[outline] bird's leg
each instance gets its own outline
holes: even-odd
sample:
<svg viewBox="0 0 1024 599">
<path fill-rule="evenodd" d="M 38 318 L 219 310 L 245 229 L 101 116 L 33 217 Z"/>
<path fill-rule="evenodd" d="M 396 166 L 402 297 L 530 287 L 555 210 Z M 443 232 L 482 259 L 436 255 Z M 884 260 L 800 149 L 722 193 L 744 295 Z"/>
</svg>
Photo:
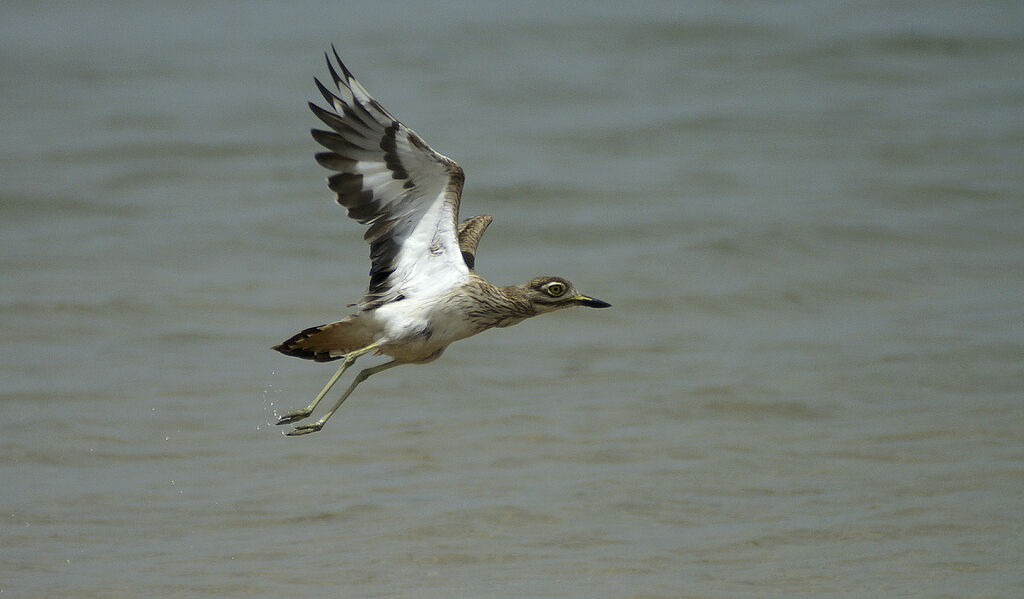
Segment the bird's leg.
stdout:
<svg viewBox="0 0 1024 599">
<path fill-rule="evenodd" d="M 314 423 L 296 426 L 293 430 L 287 433 L 288 436 L 295 436 L 307 434 L 321 430 L 325 423 L 332 415 L 344 402 L 358 385 L 374 374 L 375 374 L 401 364 L 396 360 L 395 360 L 376 366 L 364 369 L 358 373 L 349 387 L 331 409 L 320 419 Z"/>
<path fill-rule="evenodd" d="M 347 355 L 341 366 L 331 378 L 323 389 L 309 405 L 302 409 L 287 413 L 280 417 L 276 424 L 279 425 L 286 424 L 298 421 L 308 417 L 313 411 L 318 404 L 349 366 L 354 363 L 355 359 L 350 359 Z"/>
<path fill-rule="evenodd" d="M 280 417 L 276 425 L 292 423 L 308 417 L 323 398 L 347 369 L 361 356 L 379 347 L 382 343 L 376 342 L 366 347 L 347 353 L 341 366 L 335 373 L 314 400 L 309 405 L 302 409 L 287 413 Z"/>
</svg>

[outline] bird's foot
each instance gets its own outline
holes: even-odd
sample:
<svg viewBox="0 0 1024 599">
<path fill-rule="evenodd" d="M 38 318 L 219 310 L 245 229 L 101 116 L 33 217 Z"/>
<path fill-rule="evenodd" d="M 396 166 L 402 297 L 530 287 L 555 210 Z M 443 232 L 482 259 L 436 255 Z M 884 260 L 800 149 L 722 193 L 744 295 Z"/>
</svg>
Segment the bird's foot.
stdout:
<svg viewBox="0 0 1024 599">
<path fill-rule="evenodd" d="M 286 433 L 287 436 L 298 436 L 316 432 L 322 429 L 324 423 L 319 421 L 314 423 L 296 426 L 293 430 Z"/>
<path fill-rule="evenodd" d="M 306 418 L 310 416 L 313 410 L 303 409 L 287 413 L 280 417 L 276 424 L 277 425 L 289 424 Z"/>
</svg>

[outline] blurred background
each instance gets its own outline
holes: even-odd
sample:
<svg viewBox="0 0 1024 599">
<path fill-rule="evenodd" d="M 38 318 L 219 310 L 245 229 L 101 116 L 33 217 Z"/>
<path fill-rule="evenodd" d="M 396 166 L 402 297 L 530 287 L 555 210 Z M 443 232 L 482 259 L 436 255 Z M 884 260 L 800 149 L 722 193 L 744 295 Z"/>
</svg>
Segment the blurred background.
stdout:
<svg viewBox="0 0 1024 599">
<path fill-rule="evenodd" d="M 4 2 L 0 8 L 0 326 L 0 592 L 13 597 L 741 597 L 846 596 L 1018 597 L 1024 590 L 1024 161 L 1024 4 L 1014 1 L 504 3 L 467 1 L 435 3 Z M 541 274 L 561 274 L 614 309 L 567 311 L 462 341 L 432 365 L 398 368 L 364 383 L 322 433 L 285 439 L 273 415 L 305 405 L 335 368 L 280 356 L 268 348 L 303 328 L 341 318 L 365 288 L 369 263 L 361 229 L 334 204 L 307 130 L 318 123 L 306 107 L 331 42 L 378 101 L 468 173 L 461 215 L 494 214 L 476 268 L 496 284 L 513 284 Z"/>
</svg>

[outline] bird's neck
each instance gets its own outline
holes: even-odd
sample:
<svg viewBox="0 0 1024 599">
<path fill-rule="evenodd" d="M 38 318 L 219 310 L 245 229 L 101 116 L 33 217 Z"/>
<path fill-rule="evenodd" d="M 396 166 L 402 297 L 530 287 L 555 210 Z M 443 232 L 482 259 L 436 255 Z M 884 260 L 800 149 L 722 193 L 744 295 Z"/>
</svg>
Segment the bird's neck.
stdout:
<svg viewBox="0 0 1024 599">
<path fill-rule="evenodd" d="M 527 298 L 524 286 L 516 286 L 498 287 L 478 277 L 477 288 L 479 300 L 473 310 L 475 319 L 486 328 L 511 326 L 537 314 L 536 310 Z"/>
</svg>

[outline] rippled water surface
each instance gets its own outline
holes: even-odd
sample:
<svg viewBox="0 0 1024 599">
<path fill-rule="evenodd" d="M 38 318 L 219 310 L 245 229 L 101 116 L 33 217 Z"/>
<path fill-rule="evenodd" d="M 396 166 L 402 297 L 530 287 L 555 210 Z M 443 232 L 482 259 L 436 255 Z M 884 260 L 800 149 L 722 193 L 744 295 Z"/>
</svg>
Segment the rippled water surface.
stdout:
<svg viewBox="0 0 1024 599">
<path fill-rule="evenodd" d="M 1019 2 L 729 3 L 639 2 L 618 6 L 477 3 L 248 5 L 6 2 L 0 9 L 0 140 L 0 378 L 0 592 L 10 597 L 892 597 L 1018 597 L 1024 595 L 1024 15 Z M 302 328 L 340 318 L 366 285 L 367 253 L 360 230 L 331 200 L 307 130 L 317 123 L 305 106 L 331 42 L 379 101 L 468 172 L 462 215 L 495 215 L 478 255 L 478 271 L 500 285 L 558 273 L 615 308 L 567 311 L 462 341 L 431 365 L 401 367 L 366 382 L 320 434 L 283 438 L 273 414 L 305 405 L 334 369 L 281 356 L 267 348 Z"/>
</svg>

